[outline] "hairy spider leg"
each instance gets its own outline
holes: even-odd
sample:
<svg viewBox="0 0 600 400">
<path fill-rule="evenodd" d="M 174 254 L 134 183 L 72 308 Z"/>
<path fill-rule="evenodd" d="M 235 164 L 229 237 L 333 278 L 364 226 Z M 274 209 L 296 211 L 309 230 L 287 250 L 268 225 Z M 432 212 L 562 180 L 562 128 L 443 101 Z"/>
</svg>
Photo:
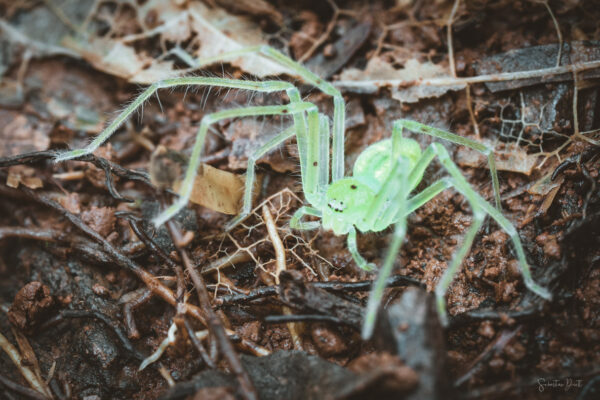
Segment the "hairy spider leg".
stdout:
<svg viewBox="0 0 600 400">
<path fill-rule="evenodd" d="M 410 193 L 422 179 L 423 173 L 427 166 L 429 158 L 433 158 L 432 151 L 428 152 L 426 150 L 417 160 L 414 166 L 411 166 L 409 160 L 402 164 L 402 168 L 410 169 L 407 173 L 408 175 L 405 182 L 400 185 L 393 179 L 387 179 L 385 183 L 376 195 L 373 203 L 366 215 L 365 219 L 371 222 L 373 231 L 381 231 L 397 221 L 393 220 L 405 204 L 401 202 L 392 202 L 389 200 L 394 199 L 403 194 L 407 198 Z M 392 136 L 392 158 L 395 159 L 402 156 L 402 135 L 403 131 L 401 121 L 395 121 L 393 125 Z"/>
<path fill-rule="evenodd" d="M 301 164 L 302 177 L 311 174 L 317 174 L 316 181 L 317 181 L 316 188 L 317 193 L 308 195 L 307 199 L 321 203 L 327 189 L 329 176 L 329 128 L 328 119 L 325 115 L 319 114 L 318 145 L 313 147 L 309 152 L 307 140 L 298 140 L 299 152 L 303 158 L 308 160 Z M 307 136 L 302 127 L 295 125 L 275 136 L 257 150 L 249 157 L 247 167 L 243 205 L 241 213 L 229 222 L 226 227 L 226 231 L 230 231 L 241 222 L 246 219 L 251 210 L 252 197 L 255 175 L 255 167 L 257 160 L 273 149 L 277 148 L 284 142 L 296 134 L 298 139 L 302 135 Z M 298 221 L 303 215 L 299 215 L 289 223 L 294 223 L 293 229 L 297 226 L 313 226 L 313 223 L 303 223 Z M 307 181 L 303 180 L 307 184 L 306 191 L 313 191 L 314 180 L 308 179 Z M 317 142 L 311 137 L 312 142 Z M 313 164 L 318 159 L 317 165 Z M 295 118 L 299 114 L 293 114 Z M 303 207 L 304 211 L 308 209 Z"/>
<path fill-rule="evenodd" d="M 257 150 L 249 157 L 246 176 L 245 188 L 241 213 L 226 224 L 225 228 L 226 232 L 230 231 L 247 218 L 252 208 L 252 193 L 255 176 L 255 165 L 257 160 L 280 145 L 295 134 L 296 138 L 301 168 L 301 171 L 307 171 L 307 156 L 308 140 L 306 116 L 302 113 L 297 113 L 292 116 L 294 121 L 294 125 L 271 139 Z M 290 103 L 298 103 L 302 102 L 298 89 L 292 85 L 286 92 L 290 100 Z"/>
<path fill-rule="evenodd" d="M 230 231 L 240 223 L 246 219 L 250 213 L 252 205 L 252 195 L 254 186 L 255 174 L 255 165 L 258 159 L 265 155 L 273 149 L 278 147 L 287 140 L 297 134 L 296 130 L 298 126 L 294 125 L 279 133 L 264 144 L 251 155 L 248 159 L 245 182 L 245 188 L 243 198 L 243 205 L 240 214 L 227 223 L 225 230 Z"/>
<path fill-rule="evenodd" d="M 263 115 L 291 115 L 299 113 L 308 113 L 308 124 L 309 138 L 318 135 L 318 111 L 314 104 L 306 102 L 292 103 L 287 105 L 247 107 L 221 111 L 205 115 L 202 119 L 195 141 L 189 163 L 182 182 L 179 197 L 175 202 L 153 220 L 154 225 L 158 227 L 171 218 L 187 205 L 189 199 L 193 189 L 193 185 L 199 165 L 206 134 L 210 125 L 221 120 L 239 117 L 243 117 Z M 311 193 L 316 193 L 317 172 L 309 168 L 309 172 L 303 175 L 303 187 L 306 192 Z"/>
<path fill-rule="evenodd" d="M 296 211 L 290 220 L 289 224 L 292 229 L 303 230 L 310 230 L 319 228 L 322 224 L 318 221 L 309 221 L 305 222 L 301 219 L 306 215 L 318 217 L 320 218 L 323 214 L 317 209 L 312 207 L 306 206 L 302 206 Z"/>
<path fill-rule="evenodd" d="M 262 82 L 220 78 L 206 77 L 179 77 L 162 80 L 151 85 L 147 88 L 136 98 L 97 136 L 83 149 L 78 149 L 62 152 L 55 157 L 55 161 L 58 162 L 76 158 L 92 153 L 102 145 L 136 110 L 142 106 L 147 99 L 160 89 L 181 86 L 214 86 L 250 90 L 267 93 L 279 91 L 291 91 L 298 91 L 291 83 L 279 81 L 266 81 Z M 295 102 L 291 98 L 294 94 L 290 98 L 291 102 Z"/>
<path fill-rule="evenodd" d="M 406 190 L 408 180 L 406 176 L 410 173 L 408 161 L 400 157 L 393 157 L 394 161 L 392 165 L 390 173 L 377 193 L 365 217 L 366 221 L 371 221 L 371 230 L 378 231 L 385 229 L 393 223 L 393 218 L 386 217 L 387 211 L 391 208 L 397 212 L 402 211 L 405 206 L 405 200 L 410 192 Z M 363 269 L 370 270 L 375 269 L 375 265 L 366 261 L 358 252 L 356 241 L 357 230 L 353 227 L 349 232 L 347 240 L 348 248 L 358 266 Z M 405 228 L 401 228 L 407 222 L 400 220 L 397 222 L 393 240 L 404 235 Z M 384 261 L 383 271 L 379 273 L 384 275 L 383 282 L 387 279 L 385 268 L 391 269 Z M 397 201 L 389 201 L 393 199 Z"/>
<path fill-rule="evenodd" d="M 490 171 L 494 193 L 496 208 L 501 211 L 501 205 L 499 183 L 495 162 L 493 149 L 480 143 L 438 128 L 433 127 L 411 120 L 402 119 L 394 122 L 394 127 L 397 124 L 400 129 L 405 128 L 416 133 L 425 134 L 467 147 L 480 152 L 486 156 L 488 160 L 488 164 Z M 422 174 L 417 181 L 417 184 L 422 176 Z"/>
<path fill-rule="evenodd" d="M 378 309 L 381 302 L 388 277 L 391 275 L 395 261 L 400 251 L 401 246 L 406 234 L 406 217 L 396 222 L 391 244 L 388 249 L 382 266 L 379 271 L 368 299 L 361 335 L 364 340 L 369 339 L 373 333 Z M 409 174 L 407 161 L 400 157 L 394 162 L 391 173 L 386 180 L 382 189 L 391 194 L 393 189 L 387 189 L 396 187 L 394 198 L 400 212 L 405 213 L 407 193 L 401 189 L 407 185 L 407 178 Z"/>
<path fill-rule="evenodd" d="M 344 177 L 344 163 L 345 107 L 345 103 L 341 92 L 330 83 L 324 80 L 301 64 L 293 60 L 287 56 L 271 47 L 266 45 L 259 45 L 245 48 L 224 53 L 214 57 L 206 58 L 197 60 L 197 67 L 201 67 L 216 62 L 238 57 L 245 54 L 256 53 L 287 68 L 296 74 L 304 81 L 316 87 L 324 93 L 333 98 L 334 112 L 332 130 L 332 142 L 331 181 L 334 182 Z"/>
<path fill-rule="evenodd" d="M 365 260 L 361 255 L 358 250 L 357 241 L 357 233 L 356 229 L 353 225 L 349 230 L 347 238 L 347 245 L 348 249 L 357 265 L 362 269 L 368 271 L 372 271 L 376 269 L 376 265 Z"/>
<path fill-rule="evenodd" d="M 438 311 L 443 324 L 447 322 L 445 300 L 444 298 L 454 276 L 460 267 L 473 242 L 474 238 L 486 215 L 490 215 L 509 236 L 515 248 L 525 286 L 534 293 L 545 299 L 550 300 L 552 296 L 549 291 L 534 282 L 526 259 L 524 250 L 517 231 L 507 218 L 476 192 L 469 184 L 451 158 L 445 147 L 438 143 L 432 143 L 422 155 L 432 160 L 430 148 L 437 157 L 450 176 L 435 182 L 418 194 L 408 200 L 404 215 L 399 212 L 396 218 L 399 222 L 405 219 L 407 215 L 425 204 L 445 189 L 454 188 L 466 198 L 472 209 L 474 217 L 471 226 L 465 235 L 461 247 L 435 288 Z"/>
</svg>

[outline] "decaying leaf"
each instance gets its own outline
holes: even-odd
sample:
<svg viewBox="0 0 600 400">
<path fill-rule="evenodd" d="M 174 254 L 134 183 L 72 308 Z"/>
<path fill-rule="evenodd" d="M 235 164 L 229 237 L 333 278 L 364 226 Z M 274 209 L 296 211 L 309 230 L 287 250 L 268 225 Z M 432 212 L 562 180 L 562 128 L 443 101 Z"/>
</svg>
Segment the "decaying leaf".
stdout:
<svg viewBox="0 0 600 400">
<path fill-rule="evenodd" d="M 539 156 L 538 154 L 528 154 L 525 149 L 514 145 L 508 145 L 506 148 L 493 150 L 497 169 L 501 171 L 507 171 L 521 173 L 528 176 L 531 174 Z M 460 146 L 457 151 L 457 163 L 462 166 L 475 167 L 487 167 L 487 157 L 480 152 L 466 147 Z M 485 140 L 479 140 L 483 143 L 493 148 L 492 144 Z"/>
<path fill-rule="evenodd" d="M 135 52 L 134 48 L 114 40 L 102 38 L 88 38 L 85 40 L 78 40 L 70 36 L 63 41 L 63 45 L 79 53 L 82 58 L 83 58 L 99 70 L 128 80 L 135 83 L 149 84 L 174 75 L 173 62 L 169 61 L 156 61 L 149 57 Z"/>
<path fill-rule="evenodd" d="M 411 59 L 407 61 L 402 69 L 396 69 L 386 61 L 378 57 L 373 57 L 368 62 L 365 70 L 359 70 L 354 68 L 345 70 L 340 76 L 340 80 L 345 81 L 395 80 L 400 80 L 406 82 L 405 86 L 392 88 L 392 97 L 402 102 L 411 103 L 417 102 L 423 98 L 439 97 L 451 90 L 462 90 L 466 85 L 438 86 L 420 85 L 419 82 L 423 79 L 449 77 L 445 68 L 428 62 L 422 63 L 415 59 Z"/>
<path fill-rule="evenodd" d="M 146 20 L 154 20 L 155 24 L 144 33 L 122 37 L 88 37 L 84 38 L 66 37 L 61 44 L 75 52 L 99 70 L 128 80 L 133 83 L 148 84 L 180 74 L 172 61 L 153 58 L 145 53 L 135 49 L 134 41 L 146 37 L 159 36 L 162 41 L 181 43 L 191 40 L 199 45 L 193 54 L 187 53 L 185 49 L 178 48 L 178 54 L 184 54 L 187 62 L 192 63 L 197 59 L 215 58 L 224 53 L 242 49 L 247 47 L 266 44 L 266 39 L 260 27 L 249 18 L 233 15 L 218 7 L 209 8 L 201 2 L 193 1 L 181 3 L 151 0 L 138 7 L 138 22 L 140 26 L 146 26 Z M 245 54 L 225 61 L 249 73 L 261 77 L 276 75 L 284 73 L 292 74 L 288 69 L 256 54 Z"/>
<path fill-rule="evenodd" d="M 248 47 L 267 43 L 260 27 L 249 19 L 243 17 L 231 15 L 219 8 L 210 9 L 201 3 L 194 3 L 190 7 L 189 11 L 192 18 L 192 26 L 199 38 L 201 45 L 196 55 L 199 59 L 214 57 L 224 53 L 242 49 Z M 254 54 L 246 54 L 233 59 L 228 59 L 229 63 L 241 69 L 258 77 L 272 76 L 284 73 L 294 75 L 291 71 L 280 65 Z"/>
<path fill-rule="evenodd" d="M 241 199 L 244 191 L 244 179 L 238 175 L 230 172 L 220 170 L 209 165 L 202 163 L 197 173 L 192 194 L 190 200 L 194 203 L 225 214 L 234 215 L 239 213 Z M 186 157 L 175 151 L 167 149 L 163 146 L 159 146 L 152 155 L 149 169 L 152 182 L 158 187 L 167 188 L 179 192 L 187 163 Z"/>
<path fill-rule="evenodd" d="M 202 164 L 194 183 L 194 188 L 190 199 L 192 202 L 222 213 L 232 215 L 238 214 L 240 209 L 240 202 L 243 194 L 244 186 L 244 180 L 236 174 L 229 172 L 220 170 L 207 164 Z M 173 188 L 177 191 L 180 189 L 177 183 Z"/>
</svg>

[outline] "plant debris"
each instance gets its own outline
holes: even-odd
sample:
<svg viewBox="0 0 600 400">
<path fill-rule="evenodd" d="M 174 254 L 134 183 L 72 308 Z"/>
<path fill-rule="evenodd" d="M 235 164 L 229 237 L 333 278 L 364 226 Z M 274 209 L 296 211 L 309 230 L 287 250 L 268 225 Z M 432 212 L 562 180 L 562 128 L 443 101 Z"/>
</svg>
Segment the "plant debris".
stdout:
<svg viewBox="0 0 600 400">
<path fill-rule="evenodd" d="M 600 11 L 593 0 L 553 1 L 319 2 L 160 0 L 132 1 L 88 0 L 0 1 L 0 391 L 5 398 L 224 399 L 434 399 L 459 398 L 596 399 L 600 385 L 600 125 L 598 101 L 600 74 Z M 303 100 L 315 104 L 323 116 L 334 118 L 331 97 L 304 83 L 286 66 L 242 49 L 267 44 L 298 61 L 342 92 L 345 103 L 346 176 L 360 153 L 371 144 L 390 137 L 394 120 L 409 119 L 446 130 L 491 147 L 499 171 L 502 213 L 516 228 L 535 281 L 554 293 L 550 302 L 525 289 L 510 236 L 493 221 L 485 221 L 446 295 L 450 325 L 441 327 L 431 295 L 473 221 L 468 201 L 454 190 L 446 190 L 408 216 L 406 236 L 387 283 L 372 340 L 361 340 L 367 296 L 377 275 L 357 268 L 343 238 L 322 230 L 291 230 L 289 220 L 304 204 L 298 147 L 293 137 L 255 161 L 252 155 L 290 125 L 287 116 L 238 118 L 211 124 L 191 203 L 164 227 L 156 228 L 150 220 L 175 199 L 201 121 L 208 114 L 241 107 L 288 104 L 286 93 L 258 94 L 252 91 L 189 87 L 158 91 L 94 153 L 66 162 L 53 162 L 61 150 L 83 148 L 145 84 L 183 75 L 252 80 L 280 80 L 295 83 Z M 494 195 L 486 158 L 480 153 L 440 140 L 471 186 L 492 204 Z M 392 240 L 392 228 L 373 234 L 358 234 L 358 251 L 379 267 Z M 225 226 L 239 210 L 248 160 L 257 162 L 251 214 L 229 231 Z M 436 160 L 426 168 L 418 193 L 447 175 Z M 436 139 L 404 130 L 424 148 Z"/>
</svg>

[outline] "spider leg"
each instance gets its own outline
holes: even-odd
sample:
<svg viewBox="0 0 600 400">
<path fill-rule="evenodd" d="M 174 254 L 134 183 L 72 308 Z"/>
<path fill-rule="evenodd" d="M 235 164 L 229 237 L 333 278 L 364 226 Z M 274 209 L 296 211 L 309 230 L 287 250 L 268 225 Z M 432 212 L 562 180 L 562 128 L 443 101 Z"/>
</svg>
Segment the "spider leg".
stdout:
<svg viewBox="0 0 600 400">
<path fill-rule="evenodd" d="M 550 292 L 533 281 L 530 269 L 526 259 L 524 250 L 517 231 L 507 218 L 478 194 L 468 183 L 444 147 L 438 143 L 432 143 L 432 147 L 445 169 L 449 172 L 452 186 L 465 197 L 473 209 L 474 217 L 472 225 L 466 235 L 462 246 L 455 256 L 451 264 L 442 277 L 436 288 L 436 293 L 438 308 L 443 323 L 445 319 L 445 303 L 444 296 L 451 283 L 454 274 L 460 266 L 473 241 L 474 237 L 486 214 L 490 215 L 510 237 L 516 250 L 524 282 L 527 288 L 544 299 L 550 300 L 552 296 Z"/>
<path fill-rule="evenodd" d="M 368 299 L 361 336 L 365 340 L 369 339 L 373 333 L 378 309 L 382 299 L 387 279 L 391 275 L 395 260 L 396 260 L 406 233 L 406 217 L 399 219 L 395 226 L 392 242 L 388 249 L 382 266 L 379 271 Z M 390 177 L 393 177 L 387 181 L 395 181 L 398 187 L 402 188 L 406 186 L 408 173 L 407 169 L 400 160 L 395 162 Z M 404 209 L 406 205 L 406 200 L 407 194 L 400 191 L 396 197 L 396 203 L 399 204 L 399 211 L 402 215 L 406 215 Z"/>
<path fill-rule="evenodd" d="M 163 80 L 155 83 L 147 88 L 136 98 L 96 137 L 84 148 L 59 153 L 54 160 L 58 162 L 76 158 L 92 153 L 111 137 L 114 132 L 139 108 L 143 105 L 145 101 L 159 89 L 181 86 L 213 86 L 252 90 L 266 93 L 280 91 L 298 90 L 293 85 L 287 82 L 275 81 L 270 81 L 260 82 L 231 79 L 206 77 L 180 77 Z"/>
<path fill-rule="evenodd" d="M 153 220 L 154 225 L 158 227 L 171 218 L 186 206 L 192 192 L 194 181 L 199 165 L 206 134 L 210 125 L 224 119 L 262 115 L 290 115 L 301 113 L 308 112 L 309 134 L 315 135 L 314 131 L 318 131 L 318 113 L 314 104 L 306 102 L 301 102 L 277 106 L 265 106 L 249 107 L 227 110 L 205 115 L 202 119 L 195 141 L 189 163 L 182 182 L 179 197 L 176 201 Z M 303 172 L 303 184 L 307 191 L 307 181 Z M 307 176 L 316 178 L 316 173 L 312 174 L 308 172 Z"/>
<path fill-rule="evenodd" d="M 318 152 L 319 156 L 318 187 L 318 191 L 321 197 L 325 198 L 329 183 L 329 174 L 330 172 L 329 167 L 330 139 L 329 120 L 327 116 L 319 113 L 319 145 Z"/>
<path fill-rule="evenodd" d="M 496 206 L 497 210 L 501 210 L 501 205 L 499 184 L 493 149 L 478 142 L 472 140 L 449 132 L 444 130 L 426 125 L 415 121 L 402 119 L 395 121 L 395 128 L 397 123 L 401 129 L 405 128 L 416 133 L 425 134 L 438 138 L 446 140 L 450 142 L 465 146 L 480 152 L 487 157 L 493 186 Z"/>
<path fill-rule="evenodd" d="M 249 157 L 246 175 L 245 190 L 243 200 L 242 212 L 226 225 L 226 231 L 230 231 L 247 217 L 251 211 L 252 193 L 255 176 L 255 165 L 257 160 L 288 139 L 296 134 L 297 138 L 300 158 L 306 160 L 300 164 L 304 191 L 307 199 L 312 204 L 317 205 L 321 203 L 327 189 L 327 184 L 329 173 L 328 159 L 329 153 L 329 126 L 327 116 L 318 114 L 318 123 L 314 117 L 317 113 L 313 110 L 309 110 L 309 136 L 304 130 L 304 114 L 293 114 L 294 119 L 299 122 L 274 137 L 262 146 L 253 154 Z M 319 129 L 315 129 L 317 122 Z M 298 226 L 305 226 L 303 222 Z M 299 219 L 293 221 L 298 222 Z"/>
<path fill-rule="evenodd" d="M 476 204 L 469 201 L 473 211 L 473 219 L 469 228 L 463 239 L 463 241 L 458 250 L 455 254 L 449 266 L 444 272 L 435 288 L 436 301 L 438 313 L 442 326 L 447 326 L 448 323 L 446 309 L 445 295 L 452 282 L 455 275 L 460 268 L 464 259 L 470 250 L 475 237 L 485 219 L 485 213 Z"/>
<path fill-rule="evenodd" d="M 265 143 L 251 155 L 248 159 L 246 174 L 244 195 L 243 196 L 243 205 L 240 214 L 227 223 L 225 230 L 230 231 L 240 223 L 246 219 L 250 213 L 252 205 L 252 194 L 254 186 L 255 176 L 255 165 L 257 160 L 272 150 L 278 147 L 296 133 L 296 126 L 291 126 L 278 134 Z"/>
<path fill-rule="evenodd" d="M 292 229 L 301 230 L 310 230 L 319 228 L 322 224 L 318 221 L 312 221 L 304 222 L 300 220 L 306 215 L 321 217 L 321 212 L 317 209 L 307 206 L 302 206 L 296 211 L 290 220 L 289 224 Z"/>
<path fill-rule="evenodd" d="M 331 175 L 331 181 L 334 182 L 344 177 L 344 152 L 345 112 L 345 103 L 341 92 L 330 83 L 322 79 L 304 66 L 271 47 L 266 45 L 249 47 L 224 53 L 214 57 L 206 58 L 197 60 L 197 67 L 206 66 L 218 61 L 235 58 L 247 54 L 255 53 L 265 57 L 287 68 L 306 82 L 318 88 L 324 93 L 332 97 L 334 106 L 334 112 L 332 130 L 333 141 Z"/>
<path fill-rule="evenodd" d="M 358 266 L 362 269 L 367 271 L 371 271 L 375 269 L 375 264 L 367 262 L 360 254 L 358 250 L 357 241 L 357 233 L 355 228 L 351 227 L 348 233 L 347 242 L 347 246 L 354 260 Z"/>
</svg>

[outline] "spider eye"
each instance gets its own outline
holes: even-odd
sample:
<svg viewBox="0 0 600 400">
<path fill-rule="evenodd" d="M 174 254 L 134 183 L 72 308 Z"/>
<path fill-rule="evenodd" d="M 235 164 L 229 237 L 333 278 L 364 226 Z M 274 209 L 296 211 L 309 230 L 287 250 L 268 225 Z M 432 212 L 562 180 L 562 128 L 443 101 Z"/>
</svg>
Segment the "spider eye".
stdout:
<svg viewBox="0 0 600 400">
<path fill-rule="evenodd" d="M 335 212 L 342 213 L 346 207 L 343 201 L 339 201 L 334 199 L 335 200 L 331 200 L 328 204 L 328 207 L 334 211 Z"/>
</svg>

